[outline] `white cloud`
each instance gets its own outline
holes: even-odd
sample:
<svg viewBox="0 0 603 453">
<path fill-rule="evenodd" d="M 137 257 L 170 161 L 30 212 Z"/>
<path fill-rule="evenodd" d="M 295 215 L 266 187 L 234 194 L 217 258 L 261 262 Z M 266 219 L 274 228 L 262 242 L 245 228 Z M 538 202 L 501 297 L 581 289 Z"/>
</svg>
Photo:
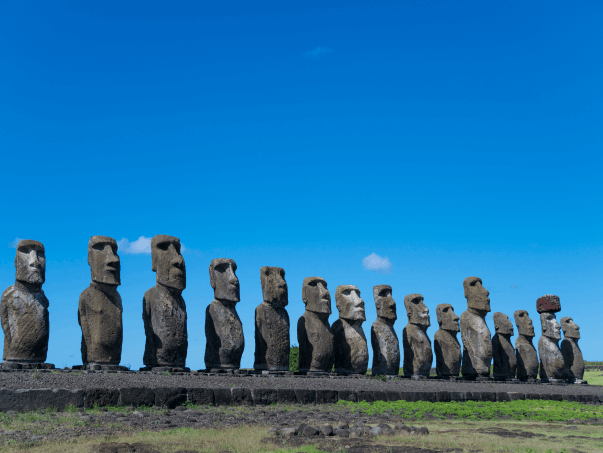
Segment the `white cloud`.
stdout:
<svg viewBox="0 0 603 453">
<path fill-rule="evenodd" d="M 23 238 L 16 237 L 14 240 L 8 243 L 8 247 L 11 248 L 17 248 L 18 244 L 22 239 Z"/>
<path fill-rule="evenodd" d="M 518 285 L 510 285 L 510 288 L 513 289 L 517 289 L 518 287 Z"/>
<path fill-rule="evenodd" d="M 333 52 L 333 49 L 332 49 L 328 47 L 321 46 L 317 46 L 317 47 L 311 50 L 304 53 L 304 56 L 315 59 L 317 59 L 326 54 Z"/>
<path fill-rule="evenodd" d="M 151 239 L 153 238 L 141 236 L 136 240 L 131 242 L 127 239 L 123 238 L 117 242 L 118 246 L 118 252 L 122 252 L 126 254 L 151 254 Z"/>
<path fill-rule="evenodd" d="M 362 263 L 364 268 L 378 273 L 384 274 L 391 273 L 393 269 L 392 263 L 390 261 L 388 257 L 382 257 L 376 254 L 377 253 L 373 253 L 368 256 L 363 258 Z"/>
</svg>

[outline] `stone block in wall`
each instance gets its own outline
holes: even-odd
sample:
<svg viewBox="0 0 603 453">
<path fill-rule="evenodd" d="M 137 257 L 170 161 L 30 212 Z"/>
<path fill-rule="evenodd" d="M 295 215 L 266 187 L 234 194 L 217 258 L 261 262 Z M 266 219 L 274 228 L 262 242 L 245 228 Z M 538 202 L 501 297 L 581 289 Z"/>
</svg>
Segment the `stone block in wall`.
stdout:
<svg viewBox="0 0 603 453">
<path fill-rule="evenodd" d="M 79 408 L 85 407 L 85 399 L 86 395 L 84 390 L 80 389 L 53 389 L 53 395 L 52 397 L 53 401 L 51 405 L 55 407 L 57 410 L 61 411 L 69 406 L 73 406 Z"/>
<path fill-rule="evenodd" d="M 295 391 L 297 402 L 304 405 L 313 404 L 317 403 L 316 402 L 316 390 L 296 389 Z"/>
<path fill-rule="evenodd" d="M 373 393 L 370 391 L 358 391 L 357 394 L 358 402 L 363 401 L 369 402 L 373 402 L 374 401 L 373 397 Z"/>
<path fill-rule="evenodd" d="M 316 404 L 332 404 L 337 403 L 338 396 L 337 391 L 333 390 L 316 390 Z"/>
<path fill-rule="evenodd" d="M 525 393 L 517 392 L 508 392 L 509 400 L 509 401 L 524 400 L 525 400 Z"/>
<path fill-rule="evenodd" d="M 297 403 L 297 399 L 296 397 L 295 390 L 291 389 L 278 389 L 277 392 L 277 400 L 279 404 L 293 404 Z"/>
<path fill-rule="evenodd" d="M 250 389 L 239 387 L 231 388 L 231 397 L 233 405 L 252 406 L 253 402 L 252 394 Z"/>
<path fill-rule="evenodd" d="M 30 411 L 54 406 L 54 394 L 52 389 L 20 389 L 15 391 L 15 406 L 14 410 L 21 412 Z"/>
<path fill-rule="evenodd" d="M 160 388 L 154 388 L 155 400 L 155 405 L 161 407 L 166 407 L 172 409 L 185 403 L 187 399 L 187 393 L 186 388 L 176 387 L 164 387 Z"/>
<path fill-rule="evenodd" d="M 398 401 L 402 399 L 399 391 L 391 391 L 389 390 L 384 393 L 386 393 L 387 401 Z"/>
<path fill-rule="evenodd" d="M 15 410 L 15 391 L 11 389 L 0 389 L 0 412 L 5 412 L 11 410 Z"/>
<path fill-rule="evenodd" d="M 466 401 L 466 397 L 465 392 L 450 392 L 451 397 L 451 401 Z"/>
<path fill-rule="evenodd" d="M 354 402 L 358 402 L 358 396 L 356 391 L 348 390 L 342 390 L 338 391 L 338 400 Z"/>
<path fill-rule="evenodd" d="M 230 388 L 225 389 L 221 388 L 213 389 L 214 398 L 214 402 L 216 406 L 223 406 L 232 404 L 232 394 Z"/>
<path fill-rule="evenodd" d="M 499 402 L 506 402 L 510 401 L 509 395 L 508 392 L 496 392 L 496 401 Z"/>
<path fill-rule="evenodd" d="M 117 406 L 119 401 L 119 390 L 115 389 L 101 388 L 92 388 L 84 390 L 85 398 L 85 404 L 84 402 L 86 408 L 93 408 L 95 405 L 100 407 L 111 406 Z"/>
<path fill-rule="evenodd" d="M 526 393 L 526 400 L 537 400 L 541 399 L 541 394 L 535 393 Z"/>
<path fill-rule="evenodd" d="M 440 391 L 436 392 L 436 401 L 439 402 L 450 402 L 451 400 L 451 396 L 449 391 Z"/>
<path fill-rule="evenodd" d="M 192 404 L 199 405 L 206 405 L 213 406 L 215 403 L 214 390 L 207 388 L 191 388 L 187 389 L 187 398 Z"/>
<path fill-rule="evenodd" d="M 497 396 L 496 392 L 484 391 L 485 392 L 481 392 L 481 401 L 490 402 L 496 402 L 497 400 Z"/>
<path fill-rule="evenodd" d="M 373 394 L 373 400 L 376 401 L 387 401 L 387 396 L 385 391 L 384 391 L 377 390 L 372 392 Z"/>
<path fill-rule="evenodd" d="M 118 389 L 119 393 L 119 404 L 122 406 L 132 406 L 136 407 L 143 406 L 151 406 L 155 405 L 156 399 L 154 389 L 135 387 L 131 388 L 122 388 Z"/>
<path fill-rule="evenodd" d="M 253 405 L 268 405 L 273 404 L 278 402 L 277 394 L 277 390 L 273 389 L 251 389 L 251 396 L 253 401 Z"/>
</svg>

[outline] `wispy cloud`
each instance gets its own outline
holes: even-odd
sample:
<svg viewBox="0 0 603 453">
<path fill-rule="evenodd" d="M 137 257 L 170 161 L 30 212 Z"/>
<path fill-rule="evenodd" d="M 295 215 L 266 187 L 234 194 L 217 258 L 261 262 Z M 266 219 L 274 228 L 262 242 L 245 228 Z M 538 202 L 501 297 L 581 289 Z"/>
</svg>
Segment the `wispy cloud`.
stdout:
<svg viewBox="0 0 603 453">
<path fill-rule="evenodd" d="M 382 257 L 376 254 L 377 253 L 373 253 L 362 259 L 362 264 L 365 269 L 373 271 L 382 274 L 392 273 L 393 268 L 392 264 L 388 257 Z"/>
<path fill-rule="evenodd" d="M 513 289 L 517 289 L 518 287 L 518 285 L 510 285 L 510 288 Z"/>
<path fill-rule="evenodd" d="M 317 46 L 317 47 L 311 50 L 304 53 L 303 55 L 309 58 L 317 59 L 325 55 L 333 52 L 333 49 L 325 46 Z"/>
<path fill-rule="evenodd" d="M 11 248 L 17 248 L 18 244 L 22 239 L 23 238 L 16 237 L 14 240 L 8 243 L 8 247 Z"/>
<path fill-rule="evenodd" d="M 117 242 L 118 246 L 118 251 L 127 254 L 151 254 L 151 237 L 140 236 L 137 240 L 130 242 L 127 238 L 123 238 Z"/>
</svg>

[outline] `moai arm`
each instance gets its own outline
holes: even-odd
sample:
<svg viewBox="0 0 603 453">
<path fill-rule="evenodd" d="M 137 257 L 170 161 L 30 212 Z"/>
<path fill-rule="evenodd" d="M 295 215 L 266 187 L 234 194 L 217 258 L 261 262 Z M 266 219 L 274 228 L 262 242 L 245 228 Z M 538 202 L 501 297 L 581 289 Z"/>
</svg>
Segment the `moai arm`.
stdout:
<svg viewBox="0 0 603 453">
<path fill-rule="evenodd" d="M 11 333 L 10 329 L 9 320 L 9 316 L 11 309 L 10 304 L 11 300 L 9 290 L 6 290 L 2 295 L 0 305 L 0 316 L 2 328 L 4 332 L 5 340 L 5 345 L 8 345 L 12 343 Z M 4 351 L 5 356 L 7 351 Z"/>
<path fill-rule="evenodd" d="M 152 324 L 151 311 L 151 305 L 147 299 L 147 292 L 143 298 L 143 311 L 142 315 L 145 333 L 145 339 L 146 337 L 144 355 L 143 362 L 146 366 L 148 359 L 151 359 L 152 352 L 155 348 L 154 341 L 154 332 Z"/>
<path fill-rule="evenodd" d="M 87 322 L 86 309 L 86 301 L 83 292 L 80 296 L 78 310 L 78 323 L 81 327 L 82 331 L 82 336 L 81 351 L 83 364 L 87 364 L 87 350 L 86 339 L 89 338 L 89 331 Z"/>
</svg>

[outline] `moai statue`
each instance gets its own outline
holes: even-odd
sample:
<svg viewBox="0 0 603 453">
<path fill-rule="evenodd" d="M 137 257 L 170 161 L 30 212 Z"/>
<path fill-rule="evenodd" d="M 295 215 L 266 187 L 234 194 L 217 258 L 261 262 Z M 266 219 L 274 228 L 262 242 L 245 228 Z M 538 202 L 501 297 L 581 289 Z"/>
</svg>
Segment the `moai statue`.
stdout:
<svg viewBox="0 0 603 453">
<path fill-rule="evenodd" d="M 584 384 L 587 382 L 583 380 L 584 372 L 584 363 L 581 351 L 578 345 L 578 341 L 580 338 L 579 326 L 576 325 L 571 317 L 563 317 L 561 320 L 561 324 L 564 335 L 561 345 L 561 349 L 566 365 L 569 369 L 571 378 L 574 379 L 574 383 L 579 384 Z"/>
<path fill-rule="evenodd" d="M 120 284 L 120 260 L 117 254 L 117 243 L 113 238 L 102 236 L 92 236 L 88 245 L 88 260 L 91 270 L 91 285 L 82 292 L 79 299 L 78 314 L 78 322 L 82 330 L 82 339 L 81 348 L 83 367 L 87 369 L 104 370 L 127 370 L 119 365 L 121 357 L 123 335 L 122 312 L 122 301 L 117 289 Z"/>
<path fill-rule="evenodd" d="M 413 376 L 418 377 L 420 376 L 429 377 L 431 367 L 433 360 L 433 356 L 430 338 L 426 335 L 426 331 L 430 324 L 429 310 L 423 302 L 424 298 L 421 294 L 409 294 L 404 299 L 404 303 L 408 318 L 408 324 L 403 330 L 403 337 L 404 359 L 403 368 L 405 376 L 409 377 Z"/>
<path fill-rule="evenodd" d="M 186 274 L 185 263 L 181 253 L 181 244 L 178 238 L 165 235 L 157 235 L 151 240 L 152 269 L 156 274 L 156 285 L 146 292 L 143 299 L 143 311 L 142 316 L 144 324 L 146 339 L 143 363 L 147 366 L 141 370 L 172 371 L 190 371 L 185 365 L 187 354 L 188 341 L 187 334 L 187 317 L 185 301 L 182 297 L 182 292 L 186 286 Z"/>
<path fill-rule="evenodd" d="M 47 357 L 49 333 L 49 316 L 48 309 L 49 303 L 42 289 L 45 278 L 45 251 L 42 243 L 32 240 L 21 240 L 18 244 L 15 258 L 16 276 L 15 284 L 7 288 L 1 296 L 0 315 L 4 338 L 3 362 L 0 369 L 52 369 L 55 365 L 44 363 Z"/>
<path fill-rule="evenodd" d="M 538 343 L 538 351 L 540 358 L 540 379 L 544 382 L 559 382 L 569 378 L 569 371 L 567 367 L 562 353 L 558 344 L 561 339 L 561 325 L 557 322 L 555 313 L 561 311 L 559 297 L 554 295 L 545 295 L 537 300 L 537 310 L 540 314 L 542 333 Z"/>
<path fill-rule="evenodd" d="M 464 378 L 490 377 L 490 366 L 492 359 L 492 345 L 490 332 L 486 323 L 485 317 L 490 310 L 490 304 L 489 293 L 482 285 L 482 280 L 478 277 L 468 277 L 463 281 L 464 293 L 467 300 L 468 308 L 461 316 L 461 335 L 463 346 L 462 373 Z"/>
<path fill-rule="evenodd" d="M 263 266 L 260 271 L 260 277 L 263 296 L 263 302 L 255 309 L 255 353 L 254 368 L 258 370 L 285 371 L 289 369 L 290 338 L 290 320 L 285 307 L 288 305 L 288 288 L 285 279 L 285 272 L 283 268 Z"/>
<path fill-rule="evenodd" d="M 240 363 L 244 347 L 244 339 L 241 321 L 236 310 L 236 305 L 240 300 L 240 294 L 239 281 L 235 274 L 237 267 L 233 259 L 220 258 L 212 260 L 209 267 L 210 283 L 214 291 L 214 299 L 206 309 L 205 330 L 206 338 L 205 363 L 207 370 L 218 369 L 231 370 L 240 368 Z"/>
<path fill-rule="evenodd" d="M 458 332 L 460 331 L 459 318 L 454 312 L 453 306 L 449 304 L 439 304 L 436 309 L 437 319 L 440 329 L 434 334 L 434 347 L 436 358 L 436 374 L 440 377 L 447 378 L 458 377 L 461 367 L 461 347 L 457 337 Z"/>
<path fill-rule="evenodd" d="M 372 375 L 398 375 L 400 366 L 400 356 L 399 341 L 393 326 L 397 318 L 396 308 L 396 304 L 392 297 L 392 288 L 388 285 L 378 285 L 373 287 L 373 294 L 376 306 L 377 314 L 377 320 L 372 324 L 371 331 L 371 342 L 373 350 L 373 354 Z"/>
<path fill-rule="evenodd" d="M 299 347 L 299 372 L 331 372 L 333 365 L 334 344 L 333 334 L 328 322 L 328 318 L 331 313 L 331 301 L 326 281 L 319 277 L 308 277 L 303 280 L 302 299 L 306 307 L 304 314 L 298 319 L 297 331 Z"/>
<path fill-rule="evenodd" d="M 514 314 L 515 322 L 518 329 L 518 337 L 515 344 L 517 367 L 517 378 L 523 381 L 530 379 L 531 380 L 537 379 L 539 362 L 537 353 L 532 341 L 535 334 L 533 325 L 527 311 L 523 310 L 517 310 Z"/>
<path fill-rule="evenodd" d="M 331 327 L 334 339 L 334 362 L 335 372 L 349 374 L 366 374 L 368 363 L 368 352 L 367 341 L 361 325 L 366 319 L 363 301 L 360 297 L 360 290 L 354 285 L 339 285 L 336 290 L 336 303 L 339 313 L 339 317 Z"/>
<path fill-rule="evenodd" d="M 493 374 L 495 379 L 503 380 L 506 379 L 514 379 L 516 374 L 517 366 L 517 361 L 514 348 L 510 340 L 514 333 L 512 324 L 506 315 L 496 311 L 493 316 L 495 327 L 495 333 L 492 338 L 493 358 Z"/>
</svg>

